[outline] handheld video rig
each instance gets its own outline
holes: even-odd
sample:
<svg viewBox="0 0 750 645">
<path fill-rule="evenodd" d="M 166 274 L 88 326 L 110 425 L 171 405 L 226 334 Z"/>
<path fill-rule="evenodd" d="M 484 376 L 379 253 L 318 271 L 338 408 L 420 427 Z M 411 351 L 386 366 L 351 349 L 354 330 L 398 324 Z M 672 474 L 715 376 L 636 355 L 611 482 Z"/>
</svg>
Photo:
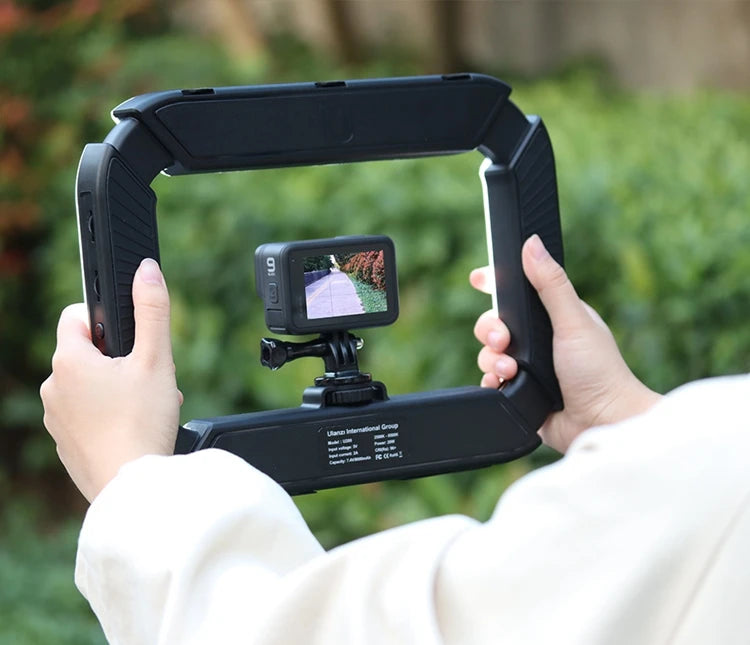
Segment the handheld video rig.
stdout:
<svg viewBox="0 0 750 645">
<path fill-rule="evenodd" d="M 438 76 L 177 90 L 142 95 L 124 102 L 111 112 L 116 124 L 103 142 L 85 145 L 79 165 L 76 194 L 84 287 L 94 344 L 110 357 L 128 354 L 135 340 L 131 281 L 142 258 L 160 258 L 156 222 L 156 196 L 149 185 L 160 172 L 172 175 L 443 155 L 478 150 L 486 157 L 481 166 L 488 249 L 495 276 L 494 306 L 512 333 L 508 351 L 519 363 L 519 374 L 498 391 L 472 386 L 388 397 L 384 384 L 372 382 L 365 398 L 351 391 L 364 387 L 356 362 L 357 339 L 343 330 L 302 347 L 264 346 L 263 355 L 269 362 L 290 360 L 297 351 L 326 359 L 326 377 L 305 393 L 301 407 L 189 421 L 179 431 L 175 453 L 186 453 L 214 446 L 234 453 L 269 475 L 292 494 L 386 479 L 403 479 L 479 467 L 515 459 L 532 451 L 541 443 L 536 432 L 550 412 L 561 408 L 562 401 L 552 362 L 550 322 L 535 292 L 523 275 L 521 245 L 531 234 L 538 233 L 553 256 L 562 264 L 563 255 L 553 151 L 541 118 L 525 115 L 508 99 L 512 89 L 500 80 L 477 73 Z"/>
</svg>

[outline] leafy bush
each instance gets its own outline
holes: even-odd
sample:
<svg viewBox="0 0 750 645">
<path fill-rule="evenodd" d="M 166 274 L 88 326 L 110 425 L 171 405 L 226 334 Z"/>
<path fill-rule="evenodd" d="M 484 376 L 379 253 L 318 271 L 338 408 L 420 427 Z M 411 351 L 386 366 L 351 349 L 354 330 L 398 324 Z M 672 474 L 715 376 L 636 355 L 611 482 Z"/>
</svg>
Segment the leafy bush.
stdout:
<svg viewBox="0 0 750 645">
<path fill-rule="evenodd" d="M 361 282 L 355 278 L 350 278 L 353 284 L 363 309 L 364 313 L 381 312 L 387 311 L 388 307 L 386 294 L 384 290 L 376 289 L 370 282 Z"/>
<path fill-rule="evenodd" d="M 72 575 L 80 518 L 66 520 L 62 525 L 50 526 L 44 507 L 39 500 L 26 499 L 7 502 L 0 520 L 0 579 L 4 580 L 0 588 L 0 642 L 15 645 L 37 645 L 41 643 L 53 643 L 57 645 L 92 645 L 106 642 L 95 617 L 73 583 Z"/>
<path fill-rule="evenodd" d="M 353 255 L 340 264 L 343 271 L 356 279 L 369 285 L 376 289 L 385 290 L 385 268 L 384 264 L 383 251 L 374 251 L 360 252 Z"/>
<path fill-rule="evenodd" d="M 747 96 L 703 92 L 673 97 L 619 92 L 601 83 L 586 70 L 576 71 L 560 81 L 545 81 L 519 91 L 519 103 L 540 109 L 551 132 L 556 151 L 568 268 L 577 287 L 610 324 L 631 367 L 651 386 L 663 392 L 690 379 L 750 370 L 750 282 L 746 277 L 750 268 L 750 184 L 747 180 L 750 163 L 750 101 Z"/>
<path fill-rule="evenodd" d="M 329 255 L 322 255 L 320 256 L 306 257 L 303 264 L 303 271 L 307 272 L 314 271 L 321 271 L 330 269 L 333 265 Z"/>
</svg>

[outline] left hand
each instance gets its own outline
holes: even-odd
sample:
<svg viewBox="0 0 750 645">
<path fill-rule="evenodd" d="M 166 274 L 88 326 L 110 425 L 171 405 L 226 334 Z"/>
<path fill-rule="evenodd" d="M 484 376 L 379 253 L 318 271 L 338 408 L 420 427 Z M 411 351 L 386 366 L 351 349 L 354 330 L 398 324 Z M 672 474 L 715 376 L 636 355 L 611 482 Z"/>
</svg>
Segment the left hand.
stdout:
<svg viewBox="0 0 750 645">
<path fill-rule="evenodd" d="M 562 411 L 551 414 L 538 432 L 546 444 L 563 453 L 577 436 L 589 427 L 616 423 L 647 410 L 661 398 L 635 377 L 625 362 L 610 330 L 594 310 L 579 298 L 564 270 L 547 251 L 539 237 L 534 235 L 523 245 L 522 254 L 524 273 L 536 290 L 549 315 L 553 332 L 552 348 L 555 373 L 559 382 L 565 406 Z M 481 385 L 496 389 L 501 382 L 515 377 L 518 369 L 517 361 L 505 352 L 510 344 L 510 332 L 504 323 L 492 312 L 485 312 L 475 324 L 475 335 L 484 346 L 477 357 L 479 366 L 483 373 Z M 487 292 L 494 288 L 488 271 L 482 269 L 473 271 L 469 279 L 475 288 Z"/>
<path fill-rule="evenodd" d="M 83 304 L 71 305 L 62 312 L 57 331 L 57 347 L 52 360 L 53 373 L 41 386 L 40 393 L 45 409 L 44 423 L 57 445 L 58 455 L 75 484 L 88 500 L 92 501 L 124 464 L 147 454 L 173 455 L 183 394 L 177 389 L 170 335 L 170 309 L 167 288 L 157 262 L 147 259 L 142 262 L 134 277 L 133 298 L 135 309 L 135 343 L 132 353 L 125 357 L 111 358 L 104 355 L 92 344 L 86 308 Z"/>
</svg>

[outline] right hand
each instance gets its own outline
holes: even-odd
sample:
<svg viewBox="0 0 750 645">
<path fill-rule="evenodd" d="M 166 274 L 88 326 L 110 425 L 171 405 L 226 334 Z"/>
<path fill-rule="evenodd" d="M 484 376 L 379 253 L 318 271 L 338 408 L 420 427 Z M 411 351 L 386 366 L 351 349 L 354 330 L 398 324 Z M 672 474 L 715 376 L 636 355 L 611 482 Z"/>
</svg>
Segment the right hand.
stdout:
<svg viewBox="0 0 750 645">
<path fill-rule="evenodd" d="M 536 290 L 549 315 L 553 330 L 553 363 L 563 396 L 564 409 L 549 416 L 539 431 L 544 443 L 563 453 L 577 436 L 589 427 L 617 422 L 648 410 L 661 396 L 650 390 L 633 375 L 621 355 L 610 330 L 594 310 L 580 299 L 563 269 L 548 252 L 539 237 L 534 235 L 525 242 L 522 252 L 524 273 Z M 483 373 L 482 386 L 496 388 L 516 375 L 518 368 L 515 359 L 505 353 L 510 342 L 510 334 L 506 326 L 491 310 L 479 316 L 474 330 L 475 336 L 484 346 L 478 356 L 478 364 Z M 473 270 L 469 280 L 475 288 L 490 294 L 494 287 L 490 271 L 486 268 Z"/>
</svg>

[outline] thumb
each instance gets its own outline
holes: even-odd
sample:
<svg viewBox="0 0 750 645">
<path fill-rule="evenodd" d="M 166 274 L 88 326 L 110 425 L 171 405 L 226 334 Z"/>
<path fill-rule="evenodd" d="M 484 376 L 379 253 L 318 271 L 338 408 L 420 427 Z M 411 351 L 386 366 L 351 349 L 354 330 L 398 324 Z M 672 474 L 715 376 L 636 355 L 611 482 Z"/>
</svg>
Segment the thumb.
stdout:
<svg viewBox="0 0 750 645">
<path fill-rule="evenodd" d="M 132 294 L 134 306 L 135 328 L 134 356 L 152 365 L 167 362 L 171 364 L 172 358 L 170 332 L 170 308 L 168 291 L 158 263 L 154 259 L 147 258 L 142 261 L 134 277 Z"/>
<path fill-rule="evenodd" d="M 538 293 L 541 300 L 549 315 L 554 331 L 559 332 L 564 328 L 578 328 L 591 324 L 591 318 L 564 270 L 548 252 L 539 236 L 535 234 L 526 241 L 522 250 L 522 261 L 525 274 Z"/>
</svg>

